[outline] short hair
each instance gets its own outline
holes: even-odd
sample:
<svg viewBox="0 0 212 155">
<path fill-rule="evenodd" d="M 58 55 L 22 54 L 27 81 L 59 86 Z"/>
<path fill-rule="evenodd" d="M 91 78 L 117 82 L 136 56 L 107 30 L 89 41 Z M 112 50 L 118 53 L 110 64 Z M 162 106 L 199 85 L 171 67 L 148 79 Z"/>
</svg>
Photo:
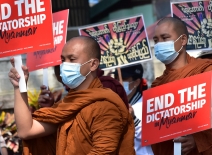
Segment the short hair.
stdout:
<svg viewBox="0 0 212 155">
<path fill-rule="evenodd" d="M 86 43 L 85 47 L 88 51 L 91 58 L 94 57 L 92 58 L 97 58 L 100 62 L 101 58 L 101 51 L 100 47 L 98 43 L 94 38 L 86 36 L 79 36 L 74 38 L 77 39 L 77 38 L 81 39 Z"/>
<path fill-rule="evenodd" d="M 176 32 L 179 36 L 183 34 L 184 34 L 188 37 L 187 38 L 189 37 L 187 28 L 184 22 L 178 18 L 172 17 L 166 17 L 162 19 L 156 24 L 158 25 L 168 22 L 173 24 L 174 27 L 173 27 Z"/>
</svg>

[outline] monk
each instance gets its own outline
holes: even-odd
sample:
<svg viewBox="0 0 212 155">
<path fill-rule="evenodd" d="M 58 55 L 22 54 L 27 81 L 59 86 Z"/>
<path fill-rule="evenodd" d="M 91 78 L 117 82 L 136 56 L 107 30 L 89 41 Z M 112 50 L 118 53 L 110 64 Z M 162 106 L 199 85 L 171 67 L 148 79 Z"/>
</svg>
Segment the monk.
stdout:
<svg viewBox="0 0 212 155">
<path fill-rule="evenodd" d="M 121 98 L 111 90 L 103 87 L 100 81 L 97 77 L 97 71 L 100 60 L 100 48 L 97 42 L 91 38 L 82 36 L 70 39 L 64 47 L 61 55 L 62 63 L 60 67 L 60 73 L 63 83 L 68 86 L 70 90 L 66 97 L 62 100 L 50 107 L 41 108 L 31 115 L 27 101 L 27 93 L 20 93 L 18 82 L 20 77 L 15 68 L 12 68 L 9 73 L 10 80 L 14 87 L 15 99 L 14 109 L 17 128 L 18 136 L 24 140 L 23 154 L 26 155 L 107 155 L 134 155 L 135 153 L 133 146 L 134 134 L 134 125 L 133 120 Z M 27 83 L 29 75 L 27 68 L 23 66 L 24 75 Z M 10 59 L 13 66 L 14 66 L 14 59 Z"/>
<path fill-rule="evenodd" d="M 186 47 L 188 38 L 188 33 L 187 29 L 185 25 L 181 20 L 171 17 L 167 17 L 159 21 L 155 29 L 155 33 L 154 40 L 155 44 L 154 49 L 156 58 L 160 60 L 161 62 L 165 64 L 166 68 L 162 76 L 159 77 L 153 82 L 152 87 L 155 87 L 167 83 L 195 75 L 212 70 L 212 61 L 208 59 L 196 59 L 188 55 L 186 51 Z M 174 142 L 182 142 L 182 151 L 183 155 L 212 155 L 212 130 L 207 130 L 201 132 L 190 135 L 188 135 L 174 139 Z M 173 139 L 168 141 L 162 142 L 151 146 L 155 155 L 173 155 Z"/>
</svg>

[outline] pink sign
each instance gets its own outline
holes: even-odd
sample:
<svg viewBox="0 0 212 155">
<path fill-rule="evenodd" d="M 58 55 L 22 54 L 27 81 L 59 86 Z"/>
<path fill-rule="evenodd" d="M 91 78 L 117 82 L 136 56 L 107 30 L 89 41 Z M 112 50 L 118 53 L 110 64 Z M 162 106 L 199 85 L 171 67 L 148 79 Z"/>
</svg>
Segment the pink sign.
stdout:
<svg viewBox="0 0 212 155">
<path fill-rule="evenodd" d="M 65 10 L 53 14 L 53 25 L 54 41 L 55 47 L 51 49 L 49 49 L 38 51 L 32 53 L 28 53 L 27 56 L 27 64 L 29 71 L 33 71 L 36 70 L 53 66 L 58 65 L 61 63 L 61 54 L 64 44 L 65 46 L 66 40 L 67 28 L 68 20 L 69 10 Z"/>
</svg>

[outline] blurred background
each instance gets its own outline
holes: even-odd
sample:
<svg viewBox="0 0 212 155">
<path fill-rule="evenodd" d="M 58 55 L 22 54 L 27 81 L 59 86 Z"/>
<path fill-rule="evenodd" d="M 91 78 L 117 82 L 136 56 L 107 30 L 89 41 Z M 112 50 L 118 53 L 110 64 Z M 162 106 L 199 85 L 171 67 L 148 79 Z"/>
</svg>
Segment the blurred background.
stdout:
<svg viewBox="0 0 212 155">
<path fill-rule="evenodd" d="M 146 28 L 147 30 L 150 46 L 152 52 L 153 58 L 152 60 L 144 63 L 142 63 L 144 70 L 144 77 L 148 82 L 148 86 L 150 87 L 152 82 L 156 77 L 160 76 L 165 68 L 163 64 L 158 61 L 154 56 L 154 50 L 153 52 L 154 43 L 152 39 L 155 25 L 159 19 L 166 16 L 170 16 L 170 0 L 103 0 L 52 0 L 52 11 L 55 12 L 66 9 L 70 9 L 69 15 L 69 19 L 67 36 L 67 40 L 73 37 L 78 36 L 78 28 L 83 27 L 87 25 L 128 17 L 136 15 L 143 14 Z M 0 58 L 0 110 L 0 127 L 2 130 L 2 134 L 6 142 L 6 144 L 10 155 L 21 153 L 20 141 L 17 136 L 16 129 L 14 122 L 14 118 L 13 111 L 14 102 L 13 88 L 8 78 L 8 73 L 11 67 L 9 60 L 9 58 Z M 37 109 L 37 100 L 39 93 L 39 88 L 42 84 L 42 77 L 43 71 L 41 70 L 31 72 L 28 84 L 28 88 L 29 100 L 31 105 L 33 109 Z M 53 68 L 48 68 L 49 78 L 49 86 L 51 90 L 55 92 L 55 94 L 64 95 L 65 93 L 63 86 L 57 81 L 55 77 Z M 27 56 L 23 55 L 23 63 L 25 64 Z"/>
</svg>

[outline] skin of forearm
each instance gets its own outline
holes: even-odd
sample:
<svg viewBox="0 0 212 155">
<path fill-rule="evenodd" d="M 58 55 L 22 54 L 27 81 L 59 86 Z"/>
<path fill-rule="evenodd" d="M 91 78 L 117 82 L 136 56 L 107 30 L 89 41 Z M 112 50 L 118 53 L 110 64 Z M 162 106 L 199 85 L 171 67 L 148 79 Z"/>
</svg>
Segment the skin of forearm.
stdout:
<svg viewBox="0 0 212 155">
<path fill-rule="evenodd" d="M 28 100 L 27 92 L 21 93 L 20 92 L 19 88 L 15 88 L 14 91 L 14 97 L 15 101 L 14 106 L 15 119 L 17 127 L 18 136 L 23 139 L 24 139 L 28 136 L 27 135 L 32 127 L 33 121 L 31 113 L 29 109 Z"/>
<path fill-rule="evenodd" d="M 1 151 L 2 155 L 8 155 L 7 149 L 4 147 L 0 149 L 2 150 Z"/>
</svg>

